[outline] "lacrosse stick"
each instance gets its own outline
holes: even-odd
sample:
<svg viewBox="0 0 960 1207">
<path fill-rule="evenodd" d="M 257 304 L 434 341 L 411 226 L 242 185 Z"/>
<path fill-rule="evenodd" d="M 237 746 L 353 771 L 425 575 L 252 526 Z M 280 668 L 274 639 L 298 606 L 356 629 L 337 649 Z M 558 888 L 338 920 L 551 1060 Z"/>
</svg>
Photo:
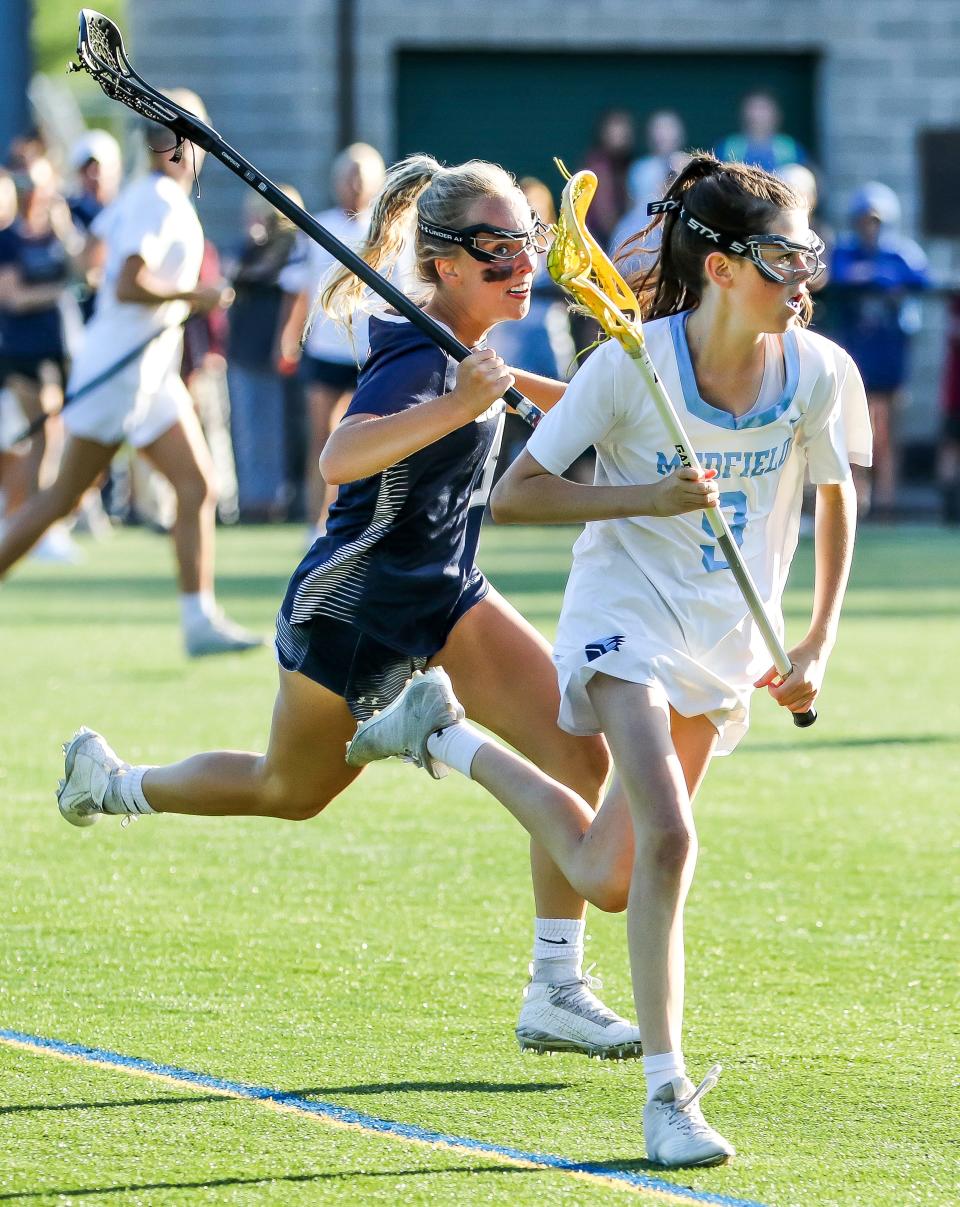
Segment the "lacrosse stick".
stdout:
<svg viewBox="0 0 960 1207">
<path fill-rule="evenodd" d="M 287 196 L 208 125 L 150 85 L 130 65 L 117 24 L 92 9 L 82 9 L 80 15 L 77 62 L 70 64 L 70 70 L 89 72 L 107 96 L 131 108 L 144 119 L 168 128 L 177 139 L 173 156 L 178 159 L 186 140 L 210 153 L 265 199 L 313 241 L 319 244 L 392 307 L 421 330 L 458 363 L 472 352 L 464 345 Z M 544 413 L 512 386 L 502 397 L 533 428 Z"/>
<path fill-rule="evenodd" d="M 598 321 L 608 335 L 618 342 L 641 374 L 676 449 L 681 465 L 702 472 L 701 466 L 646 348 L 637 300 L 623 278 L 586 228 L 585 217 L 597 186 L 597 177 L 592 171 L 581 171 L 571 177 L 561 162 L 557 163 L 567 180 L 562 196 L 561 211 L 554 241 L 548 253 L 548 270 L 552 278 Z M 705 509 L 706 518 L 765 643 L 781 681 L 794 669 L 767 613 L 749 571 L 740 554 L 723 513 L 719 508 Z M 796 726 L 807 727 L 816 722 L 816 709 L 792 713 Z"/>
</svg>

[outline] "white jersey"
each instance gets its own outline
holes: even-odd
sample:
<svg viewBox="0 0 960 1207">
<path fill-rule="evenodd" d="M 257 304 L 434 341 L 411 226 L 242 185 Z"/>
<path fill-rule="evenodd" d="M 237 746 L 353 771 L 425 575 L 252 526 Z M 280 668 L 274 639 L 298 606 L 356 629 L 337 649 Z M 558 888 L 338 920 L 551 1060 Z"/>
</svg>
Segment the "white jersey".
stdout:
<svg viewBox="0 0 960 1207">
<path fill-rule="evenodd" d="M 205 244 L 199 219 L 182 186 L 166 175 L 155 172 L 130 184 L 94 221 L 91 230 L 107 246 L 104 278 L 71 371 L 68 394 L 78 391 L 148 340 L 145 350 L 118 372 L 64 410 L 64 424 L 73 435 L 107 445 L 128 442 L 137 448 L 149 446 L 189 412 L 192 403 L 180 377 L 183 335 L 181 324 L 189 313 L 189 303 L 179 300 L 152 305 L 119 301 L 115 289 L 125 262 L 132 256 L 141 256 L 149 272 L 174 292 L 186 292 L 196 288 Z"/>
<path fill-rule="evenodd" d="M 729 752 L 745 731 L 752 683 L 772 661 L 702 511 L 666 518 L 644 516 L 589 522 L 576 544 L 555 647 L 563 700 L 560 725 L 574 733 L 600 731 L 584 688 L 593 671 L 661 686 L 668 701 L 683 715 L 707 714 L 722 733 L 717 752 Z M 870 464 L 871 437 L 863 384 L 850 356 L 831 342 L 802 328 L 766 338 L 764 384 L 753 409 L 738 418 L 709 404 L 699 394 L 687 343 L 685 313 L 645 324 L 646 346 L 702 465 L 717 472 L 721 506 L 768 613 L 782 634 L 781 597 L 796 545 L 805 468 L 815 484 L 841 483 L 850 477 L 850 463 Z M 596 484 L 617 485 L 649 484 L 679 468 L 679 459 L 640 372 L 616 342 L 610 340 L 589 358 L 528 442 L 528 452 L 546 469 L 559 475 L 592 443 L 597 451 Z"/>
<path fill-rule="evenodd" d="M 368 317 L 360 311 L 354 316 L 352 338 L 343 328 L 320 312 L 316 315 L 307 335 L 304 346 L 306 353 L 318 359 L 339 364 L 356 364 L 365 361 L 369 345 Z M 284 291 L 295 294 L 306 292 L 312 305 L 328 274 L 337 263 L 332 255 L 312 240 L 299 234 L 289 260 L 280 275 L 279 284 Z M 370 212 L 366 210 L 353 216 L 336 207 L 315 215 L 316 221 L 352 250 L 356 251 L 366 236 L 369 228 Z"/>
<path fill-rule="evenodd" d="M 106 244 L 106 258 L 103 281 L 99 289 L 94 313 L 84 330 L 83 339 L 72 368 L 69 391 L 79 388 L 157 332 L 165 333 L 148 347 L 142 362 L 142 381 L 145 389 L 179 366 L 182 335 L 179 326 L 189 313 L 189 304 L 179 300 L 151 306 L 118 301 L 115 287 L 126 259 L 140 255 L 151 273 L 177 293 L 196 288 L 203 254 L 203 233 L 197 214 L 181 186 L 171 178 L 155 172 L 133 182 L 93 220 L 92 233 Z"/>
</svg>

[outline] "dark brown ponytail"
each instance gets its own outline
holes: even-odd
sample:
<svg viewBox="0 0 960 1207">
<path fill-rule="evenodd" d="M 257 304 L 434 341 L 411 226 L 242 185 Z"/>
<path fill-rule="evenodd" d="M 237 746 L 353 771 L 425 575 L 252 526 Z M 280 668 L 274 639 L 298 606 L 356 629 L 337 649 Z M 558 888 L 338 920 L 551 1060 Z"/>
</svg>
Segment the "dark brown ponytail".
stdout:
<svg viewBox="0 0 960 1207">
<path fill-rule="evenodd" d="M 682 202 L 701 222 L 732 234 L 762 233 L 784 210 L 807 209 L 804 200 L 783 181 L 759 168 L 747 164 L 719 161 L 714 155 L 699 150 L 666 190 L 664 200 Z M 712 246 L 678 219 L 679 208 L 660 213 L 617 252 L 617 261 L 622 264 L 643 255 L 655 257 L 652 263 L 629 274 L 626 280 L 639 300 L 642 320 L 646 321 L 696 307 L 702 296 L 704 262 Z M 661 230 L 659 251 L 646 250 L 644 245 L 659 226 Z M 812 305 L 806 297 L 800 322 L 806 324 L 812 315 Z"/>
</svg>

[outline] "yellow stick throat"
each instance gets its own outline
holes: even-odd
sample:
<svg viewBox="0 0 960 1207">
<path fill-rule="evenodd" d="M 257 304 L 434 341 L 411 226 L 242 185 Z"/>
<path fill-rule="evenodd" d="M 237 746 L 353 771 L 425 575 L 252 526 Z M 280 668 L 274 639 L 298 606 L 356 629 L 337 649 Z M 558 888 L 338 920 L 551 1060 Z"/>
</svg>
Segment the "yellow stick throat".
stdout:
<svg viewBox="0 0 960 1207">
<path fill-rule="evenodd" d="M 586 214 L 597 188 L 597 175 L 586 169 L 571 176 L 559 159 L 556 164 L 567 179 L 562 195 L 560 216 L 555 229 L 555 238 L 546 256 L 548 271 L 553 280 L 596 318 L 608 335 L 617 340 L 629 355 L 637 357 L 645 346 L 642 330 L 638 323 L 639 304 L 623 277 L 587 229 Z"/>
</svg>

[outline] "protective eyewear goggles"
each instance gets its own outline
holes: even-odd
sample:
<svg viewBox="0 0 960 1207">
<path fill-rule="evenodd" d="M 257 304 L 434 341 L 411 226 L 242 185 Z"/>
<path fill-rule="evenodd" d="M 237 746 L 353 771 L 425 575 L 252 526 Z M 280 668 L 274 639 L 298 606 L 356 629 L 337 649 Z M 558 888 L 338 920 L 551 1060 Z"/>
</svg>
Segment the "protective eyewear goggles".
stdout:
<svg viewBox="0 0 960 1207">
<path fill-rule="evenodd" d="M 532 214 L 533 224 L 529 230 L 511 230 L 483 224 L 472 225 L 461 229 L 445 228 L 418 218 L 418 229 L 430 237 L 461 246 L 473 258 L 484 263 L 513 261 L 526 251 L 539 255 L 548 249 L 551 229 L 536 216 Z"/>
<path fill-rule="evenodd" d="M 798 242 L 774 233 L 735 236 L 712 228 L 703 223 L 688 211 L 679 200 L 666 200 L 648 204 L 647 211 L 649 216 L 678 211 L 678 220 L 717 248 L 750 259 L 764 278 L 779 284 L 793 284 L 816 280 L 825 270 L 823 241 L 811 230 L 809 242 Z"/>
</svg>

